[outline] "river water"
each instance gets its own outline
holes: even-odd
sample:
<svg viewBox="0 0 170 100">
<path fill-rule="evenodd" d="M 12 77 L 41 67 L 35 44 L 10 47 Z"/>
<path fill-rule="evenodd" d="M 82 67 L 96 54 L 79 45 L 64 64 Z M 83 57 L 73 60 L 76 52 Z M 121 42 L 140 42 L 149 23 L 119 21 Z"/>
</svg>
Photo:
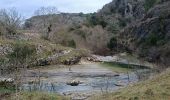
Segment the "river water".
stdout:
<svg viewBox="0 0 170 100">
<path fill-rule="evenodd" d="M 46 68 L 42 68 L 30 70 L 25 73 L 24 82 L 21 88 L 25 90 L 32 91 L 36 90 L 41 91 L 56 93 L 58 93 L 62 95 L 68 95 L 72 98 L 85 98 L 83 99 L 88 98 L 88 97 L 97 93 L 112 92 L 118 89 L 125 87 L 130 84 L 138 82 L 138 78 L 136 74 L 132 71 L 122 72 L 114 71 L 114 69 L 109 69 L 111 68 L 101 65 L 103 64 L 97 63 L 93 63 L 89 64 L 84 64 L 69 66 L 60 65 L 50 66 L 46 66 Z M 81 81 L 79 82 L 82 83 L 77 86 L 71 86 L 66 84 L 74 80 L 77 81 Z"/>
</svg>

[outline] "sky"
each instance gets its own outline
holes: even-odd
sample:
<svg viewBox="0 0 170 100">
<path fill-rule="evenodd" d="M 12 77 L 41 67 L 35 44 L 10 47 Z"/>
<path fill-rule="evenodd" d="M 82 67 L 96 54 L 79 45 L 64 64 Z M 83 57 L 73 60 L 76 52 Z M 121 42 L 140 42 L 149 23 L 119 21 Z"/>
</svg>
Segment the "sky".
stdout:
<svg viewBox="0 0 170 100">
<path fill-rule="evenodd" d="M 19 13 L 20 13 L 25 17 L 29 17 L 33 15 L 35 10 L 36 10 L 41 7 L 47 7 L 51 6 L 55 7 L 61 12 L 77 13 L 81 12 L 86 13 L 92 13 L 97 11 L 103 7 L 103 5 L 104 5 L 112 1 L 113 0 L 0 0 L 0 9 L 4 9 L 4 8 L 8 9 L 9 8 L 13 8 L 13 7 L 17 9 Z"/>
</svg>

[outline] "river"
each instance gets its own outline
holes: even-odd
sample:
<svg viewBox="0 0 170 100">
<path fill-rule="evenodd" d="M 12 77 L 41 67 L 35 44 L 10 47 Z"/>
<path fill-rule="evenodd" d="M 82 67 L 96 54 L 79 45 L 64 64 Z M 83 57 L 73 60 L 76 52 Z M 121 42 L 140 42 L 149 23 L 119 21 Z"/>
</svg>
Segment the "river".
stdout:
<svg viewBox="0 0 170 100">
<path fill-rule="evenodd" d="M 91 96 L 99 93 L 103 93 L 112 92 L 118 89 L 125 87 L 130 84 L 132 84 L 138 82 L 138 78 L 136 74 L 131 70 L 129 70 L 125 68 L 127 70 L 121 71 L 124 68 L 118 68 L 114 66 L 101 63 L 84 63 L 86 64 L 71 65 L 73 66 L 59 65 L 47 66 L 36 69 L 29 70 L 25 73 L 24 74 L 23 80 L 24 80 L 23 84 L 21 88 L 22 89 L 29 91 L 42 91 L 56 93 L 63 95 L 68 96 L 73 99 L 86 99 Z M 69 82 L 74 81 L 72 80 L 78 81 L 81 83 L 77 86 L 73 86 L 66 84 Z"/>
</svg>

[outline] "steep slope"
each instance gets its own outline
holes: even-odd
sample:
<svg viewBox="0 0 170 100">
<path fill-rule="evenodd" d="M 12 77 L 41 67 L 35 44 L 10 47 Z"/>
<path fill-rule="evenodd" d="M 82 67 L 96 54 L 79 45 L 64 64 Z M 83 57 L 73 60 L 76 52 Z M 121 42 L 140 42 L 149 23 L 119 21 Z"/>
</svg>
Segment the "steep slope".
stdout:
<svg viewBox="0 0 170 100">
<path fill-rule="evenodd" d="M 135 23 L 137 24 L 130 25 L 120 32 L 120 33 L 117 40 L 120 46 L 125 48 L 132 52 L 134 52 L 139 55 L 139 57 L 145 58 L 147 60 L 151 62 L 155 62 L 155 63 L 163 65 L 167 67 L 170 65 L 170 61 L 169 63 L 170 57 L 170 45 L 169 47 L 170 41 L 170 2 L 168 1 L 169 2 L 162 3 L 158 5 L 151 9 L 150 10 L 143 19 L 137 22 Z"/>
<path fill-rule="evenodd" d="M 121 29 L 126 26 L 130 23 L 135 22 L 137 20 L 142 18 L 146 12 L 144 5 L 145 3 L 144 1 L 146 0 L 114 0 L 110 3 L 105 5 L 96 15 L 98 17 L 103 20 L 107 24 L 106 27 L 109 27 L 105 29 L 112 28 L 117 28 L 112 26 L 114 25 L 117 26 L 118 30 Z"/>
</svg>

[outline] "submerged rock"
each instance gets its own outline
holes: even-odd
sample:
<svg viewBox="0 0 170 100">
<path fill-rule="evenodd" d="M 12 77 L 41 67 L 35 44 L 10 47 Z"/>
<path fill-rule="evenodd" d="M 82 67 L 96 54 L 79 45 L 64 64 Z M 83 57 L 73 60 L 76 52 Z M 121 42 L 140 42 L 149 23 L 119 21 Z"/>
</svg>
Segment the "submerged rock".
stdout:
<svg viewBox="0 0 170 100">
<path fill-rule="evenodd" d="M 125 83 L 121 82 L 123 81 L 119 81 L 113 84 L 116 86 L 121 87 L 125 86 Z"/>
<path fill-rule="evenodd" d="M 120 87 L 125 86 L 123 84 L 119 84 L 115 83 L 114 85 Z"/>
<path fill-rule="evenodd" d="M 114 77 L 116 77 L 120 76 L 120 74 L 115 74 Z"/>
</svg>

